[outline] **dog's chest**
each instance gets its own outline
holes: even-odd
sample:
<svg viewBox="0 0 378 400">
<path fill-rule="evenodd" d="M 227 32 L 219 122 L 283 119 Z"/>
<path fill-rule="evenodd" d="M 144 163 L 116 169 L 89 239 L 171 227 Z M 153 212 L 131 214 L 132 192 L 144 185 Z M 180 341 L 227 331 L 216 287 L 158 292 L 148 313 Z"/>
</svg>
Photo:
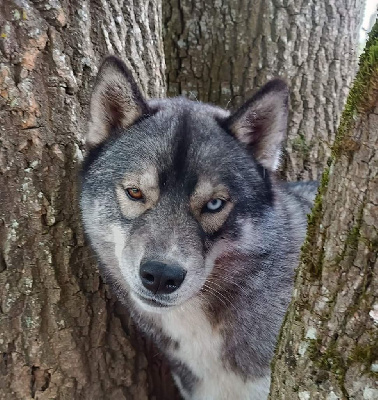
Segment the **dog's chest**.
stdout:
<svg viewBox="0 0 378 400">
<path fill-rule="evenodd" d="M 203 311 L 193 307 L 189 310 L 180 310 L 165 314 L 162 318 L 162 328 L 164 333 L 179 344 L 169 349 L 169 355 L 186 366 L 196 378 L 191 388 L 186 388 L 176 375 L 175 379 L 185 399 L 189 400 L 217 400 L 236 399 L 263 400 L 267 395 L 266 391 L 269 387 L 269 377 L 252 380 L 246 379 L 241 375 L 228 368 L 223 352 L 223 338 L 220 332 L 212 326 Z"/>
<path fill-rule="evenodd" d="M 172 356 L 184 363 L 200 378 L 208 375 L 214 371 L 214 369 L 220 370 L 224 369 L 221 358 L 221 354 L 223 341 L 220 333 L 214 330 L 203 312 L 191 309 L 190 312 L 173 312 L 166 315 L 162 319 L 162 327 L 165 334 L 179 344 L 171 349 Z"/>
</svg>

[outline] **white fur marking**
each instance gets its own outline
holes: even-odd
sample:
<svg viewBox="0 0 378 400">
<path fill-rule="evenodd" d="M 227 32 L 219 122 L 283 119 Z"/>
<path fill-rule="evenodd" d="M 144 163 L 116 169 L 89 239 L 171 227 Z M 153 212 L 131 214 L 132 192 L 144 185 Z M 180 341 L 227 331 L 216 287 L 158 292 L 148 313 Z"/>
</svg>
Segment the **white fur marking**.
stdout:
<svg viewBox="0 0 378 400">
<path fill-rule="evenodd" d="M 119 266 L 122 266 L 123 251 L 125 244 L 124 232 L 123 231 L 121 227 L 117 225 L 113 225 L 111 228 L 113 235 L 113 242 L 115 247 L 114 249 L 116 258 L 117 258 Z"/>
<path fill-rule="evenodd" d="M 173 351 L 172 355 L 185 364 L 200 380 L 190 399 L 201 400 L 264 400 L 268 397 L 270 380 L 269 376 L 254 380 L 245 380 L 234 372 L 224 367 L 222 352 L 223 339 L 219 332 L 213 328 L 200 306 L 198 299 L 193 299 L 183 306 L 166 313 L 160 315 L 163 331 L 170 337 L 179 342 L 179 349 Z"/>
</svg>

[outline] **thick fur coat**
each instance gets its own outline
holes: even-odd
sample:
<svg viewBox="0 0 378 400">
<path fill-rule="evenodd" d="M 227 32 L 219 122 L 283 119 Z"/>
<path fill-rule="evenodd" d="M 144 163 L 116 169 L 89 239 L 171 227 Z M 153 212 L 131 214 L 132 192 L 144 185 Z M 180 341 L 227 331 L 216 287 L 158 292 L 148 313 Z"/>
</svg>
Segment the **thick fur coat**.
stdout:
<svg viewBox="0 0 378 400">
<path fill-rule="evenodd" d="M 286 132 L 288 91 L 285 83 L 279 80 L 271 81 L 233 114 L 214 106 L 181 98 L 145 101 L 124 62 L 109 56 L 102 64 L 92 96 L 87 141 L 89 151 L 83 167 L 81 206 L 84 225 L 91 243 L 98 256 L 102 273 L 120 300 L 127 304 L 139 328 L 154 339 L 170 362 L 174 378 L 184 398 L 194 400 L 262 400 L 268 397 L 270 382 L 270 365 L 280 326 L 290 299 L 294 272 L 306 227 L 306 218 L 316 191 L 316 183 L 287 184 L 280 182 L 273 173 L 279 164 L 281 147 Z"/>
</svg>

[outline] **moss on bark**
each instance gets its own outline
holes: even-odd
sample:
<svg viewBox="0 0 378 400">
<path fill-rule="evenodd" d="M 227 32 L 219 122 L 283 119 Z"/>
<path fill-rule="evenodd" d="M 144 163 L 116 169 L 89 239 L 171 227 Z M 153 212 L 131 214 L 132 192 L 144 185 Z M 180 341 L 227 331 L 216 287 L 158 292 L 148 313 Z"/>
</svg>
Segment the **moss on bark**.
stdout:
<svg viewBox="0 0 378 400">
<path fill-rule="evenodd" d="M 333 148 L 329 167 L 324 174 L 309 222 L 307 236 L 303 246 L 300 265 L 297 271 L 294 295 L 282 328 L 274 362 L 270 399 L 358 399 L 378 398 L 377 372 L 378 368 L 378 258 L 377 254 L 378 232 L 377 194 L 378 186 L 378 22 L 369 37 L 365 50 L 360 59 L 360 69 L 350 92 Z"/>
</svg>

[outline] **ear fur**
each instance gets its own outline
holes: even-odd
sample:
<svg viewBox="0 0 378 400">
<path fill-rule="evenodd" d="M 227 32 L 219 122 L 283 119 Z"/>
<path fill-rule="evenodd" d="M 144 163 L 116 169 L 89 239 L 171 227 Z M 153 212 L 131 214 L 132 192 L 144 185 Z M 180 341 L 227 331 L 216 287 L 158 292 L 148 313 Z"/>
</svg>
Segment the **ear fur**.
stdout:
<svg viewBox="0 0 378 400">
<path fill-rule="evenodd" d="M 285 82 L 279 79 L 276 79 L 269 82 L 265 85 L 249 100 L 238 110 L 227 119 L 226 125 L 235 137 L 249 149 L 256 160 L 265 168 L 272 171 L 276 170 L 279 165 L 281 150 L 281 146 L 287 130 L 288 106 L 288 99 L 289 91 Z"/>
<path fill-rule="evenodd" d="M 90 105 L 90 116 L 88 126 L 88 132 L 86 138 L 86 143 L 88 147 L 93 148 L 101 144 L 119 129 L 121 128 L 125 129 L 129 127 L 139 118 L 143 115 L 148 113 L 148 107 L 131 73 L 122 60 L 114 56 L 108 56 L 103 60 L 98 73 L 92 95 Z"/>
</svg>

